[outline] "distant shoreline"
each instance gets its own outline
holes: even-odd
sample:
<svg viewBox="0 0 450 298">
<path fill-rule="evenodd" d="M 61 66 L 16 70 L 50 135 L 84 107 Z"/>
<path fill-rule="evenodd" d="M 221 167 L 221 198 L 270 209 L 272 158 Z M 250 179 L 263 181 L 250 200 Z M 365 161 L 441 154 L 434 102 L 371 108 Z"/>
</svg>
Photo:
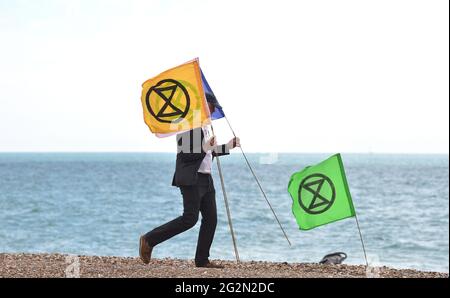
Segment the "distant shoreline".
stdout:
<svg viewBox="0 0 450 298">
<path fill-rule="evenodd" d="M 323 265 L 311 263 L 289 263 L 253 261 L 249 261 L 238 263 L 231 261 L 214 260 L 214 262 L 224 265 L 225 269 L 217 269 L 195 268 L 193 260 L 169 259 L 152 259 L 149 265 L 144 265 L 137 257 L 82 256 L 57 254 L 18 254 L 0 253 L 0 278 L 22 278 L 26 277 L 45 278 L 83 277 L 90 278 L 113 277 L 126 278 L 130 277 L 147 278 L 227 278 L 231 277 L 256 278 L 260 277 L 295 278 L 363 278 L 369 277 L 392 278 L 449 278 L 449 273 L 427 272 L 410 269 L 396 269 L 384 267 L 367 268 L 361 265 Z"/>
</svg>

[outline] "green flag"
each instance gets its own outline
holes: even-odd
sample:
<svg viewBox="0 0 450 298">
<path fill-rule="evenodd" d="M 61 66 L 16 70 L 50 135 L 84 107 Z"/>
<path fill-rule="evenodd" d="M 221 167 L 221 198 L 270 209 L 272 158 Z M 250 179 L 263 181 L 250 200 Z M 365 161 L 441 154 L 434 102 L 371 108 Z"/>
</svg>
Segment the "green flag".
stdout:
<svg viewBox="0 0 450 298">
<path fill-rule="evenodd" d="M 316 165 L 307 167 L 301 171 L 293 174 L 290 179 L 288 190 L 293 200 L 292 211 L 301 230 L 307 230 L 339 220 L 355 216 L 355 212 L 347 182 L 342 161 L 340 154 L 337 154 Z"/>
</svg>

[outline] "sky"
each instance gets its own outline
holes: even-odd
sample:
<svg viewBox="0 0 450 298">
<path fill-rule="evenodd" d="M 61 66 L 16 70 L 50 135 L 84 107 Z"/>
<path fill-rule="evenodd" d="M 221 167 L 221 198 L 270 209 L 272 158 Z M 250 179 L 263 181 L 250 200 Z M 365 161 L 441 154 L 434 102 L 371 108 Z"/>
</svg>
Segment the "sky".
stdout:
<svg viewBox="0 0 450 298">
<path fill-rule="evenodd" d="M 141 83 L 163 71 L 199 56 L 203 71 L 241 142 L 246 152 L 296 152 L 449 153 L 449 2 L 445 0 L 333 1 L 189 1 L 39 0 L 0 0 L 0 152 L 27 151 L 37 152 L 70 151 L 176 152 L 174 137 L 160 139 L 152 135 L 144 122 L 141 101 Z M 232 135 L 224 119 L 213 122 L 219 142 L 226 142 Z"/>
</svg>

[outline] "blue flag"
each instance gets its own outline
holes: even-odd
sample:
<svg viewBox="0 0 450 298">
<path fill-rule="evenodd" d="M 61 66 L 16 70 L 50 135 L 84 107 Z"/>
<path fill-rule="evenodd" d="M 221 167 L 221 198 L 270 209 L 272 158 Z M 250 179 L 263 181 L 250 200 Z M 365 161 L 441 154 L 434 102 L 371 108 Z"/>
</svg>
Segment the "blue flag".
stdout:
<svg viewBox="0 0 450 298">
<path fill-rule="evenodd" d="M 202 83 L 205 94 L 207 101 L 207 102 L 211 103 L 215 106 L 215 110 L 211 115 L 211 120 L 214 120 L 219 119 L 225 117 L 225 115 L 223 111 L 221 106 L 217 100 L 204 75 L 202 69 L 201 71 Z"/>
</svg>

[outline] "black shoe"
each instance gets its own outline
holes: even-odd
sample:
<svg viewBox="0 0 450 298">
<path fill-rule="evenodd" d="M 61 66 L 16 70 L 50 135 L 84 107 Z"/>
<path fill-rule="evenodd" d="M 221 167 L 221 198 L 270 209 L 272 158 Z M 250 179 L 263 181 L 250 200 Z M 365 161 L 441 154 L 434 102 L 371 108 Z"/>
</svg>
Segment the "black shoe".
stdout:
<svg viewBox="0 0 450 298">
<path fill-rule="evenodd" d="M 196 264 L 196 267 L 203 268 L 211 268 L 218 269 L 222 269 L 225 267 L 222 265 L 213 263 L 208 261 L 207 263 L 200 265 Z"/>
</svg>

